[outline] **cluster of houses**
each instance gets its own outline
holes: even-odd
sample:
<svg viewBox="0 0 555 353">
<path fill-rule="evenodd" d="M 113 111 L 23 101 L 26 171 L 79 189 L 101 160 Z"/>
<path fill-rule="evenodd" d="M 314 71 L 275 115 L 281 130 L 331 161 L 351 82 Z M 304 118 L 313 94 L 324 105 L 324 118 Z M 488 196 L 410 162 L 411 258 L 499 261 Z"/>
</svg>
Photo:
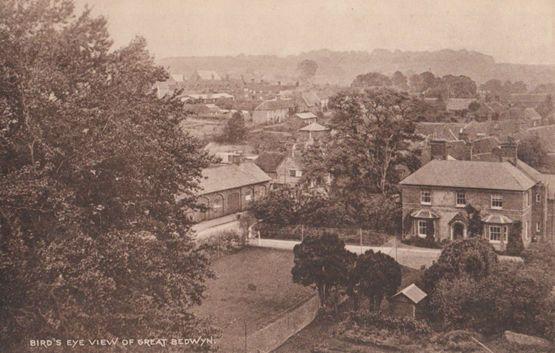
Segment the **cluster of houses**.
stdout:
<svg viewBox="0 0 555 353">
<path fill-rule="evenodd" d="M 462 98 L 449 98 L 444 103 L 447 112 L 464 115 L 470 111 L 482 118 L 464 121 L 435 123 L 431 122 L 417 122 L 416 132 L 422 136 L 422 167 L 402 180 L 400 184 L 403 216 L 403 235 L 421 237 L 433 235 L 436 240 L 454 240 L 468 237 L 470 218 L 467 205 L 478 211 L 483 225 L 482 235 L 501 251 L 506 247 L 510 233 L 516 226 L 520 228 L 525 245 L 535 240 L 555 240 L 555 177 L 554 170 L 537 170 L 518 159 L 518 140 L 531 136 L 537 136 L 555 164 L 555 125 L 551 125 L 536 110 L 547 96 L 538 94 L 519 94 L 510 96 L 511 103 Z M 239 84 L 212 71 L 200 70 L 188 76 L 178 75 L 164 85 L 170 90 L 176 87 L 211 88 L 202 92 L 191 91 L 182 94 L 181 99 L 189 105 L 205 109 L 198 114 L 215 117 L 239 111 L 253 126 L 270 127 L 288 122 L 297 127 L 293 133 L 294 143 L 288 145 L 286 149 L 257 151 L 249 145 L 225 146 L 211 143 L 205 148 L 220 159 L 220 163 L 204 170 L 199 201 L 205 207 L 191 215 L 198 222 L 245 211 L 250 203 L 264 196 L 269 190 L 286 185 L 295 186 L 302 180 L 305 170 L 302 153 L 306 146 L 331 137 L 333 133 L 326 125 L 324 116 L 328 108 L 329 99 L 336 91 L 312 87 L 302 87 L 241 80 Z M 255 97 L 256 104 L 245 109 L 237 102 Z M 231 106 L 238 109 L 226 109 L 223 105 Z M 430 99 L 425 99 L 429 104 L 436 104 Z M 158 93 L 166 93 L 162 87 Z"/>
</svg>

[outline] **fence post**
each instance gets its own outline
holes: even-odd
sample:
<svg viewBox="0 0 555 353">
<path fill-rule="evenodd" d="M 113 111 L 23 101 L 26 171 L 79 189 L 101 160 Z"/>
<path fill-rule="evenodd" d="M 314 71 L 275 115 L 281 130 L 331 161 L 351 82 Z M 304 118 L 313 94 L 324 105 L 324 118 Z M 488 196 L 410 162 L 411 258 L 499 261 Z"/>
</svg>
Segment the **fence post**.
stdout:
<svg viewBox="0 0 555 353">
<path fill-rule="evenodd" d="M 360 250 L 361 254 L 363 253 L 363 249 L 362 248 L 363 244 L 362 235 L 362 230 L 359 226 L 359 230 L 360 246 Z"/>
<path fill-rule="evenodd" d="M 247 324 L 245 319 L 244 321 L 244 333 L 245 337 L 244 342 L 244 347 L 245 353 L 248 353 L 247 348 Z"/>
</svg>

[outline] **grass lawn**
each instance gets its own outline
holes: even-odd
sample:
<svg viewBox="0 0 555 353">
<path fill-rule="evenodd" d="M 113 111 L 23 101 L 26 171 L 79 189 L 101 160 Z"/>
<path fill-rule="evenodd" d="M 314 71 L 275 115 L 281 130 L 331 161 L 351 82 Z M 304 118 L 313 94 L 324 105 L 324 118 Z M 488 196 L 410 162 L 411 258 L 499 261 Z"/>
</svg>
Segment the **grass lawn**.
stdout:
<svg viewBox="0 0 555 353">
<path fill-rule="evenodd" d="M 247 326 L 247 331 L 252 332 L 263 327 L 274 320 L 286 311 L 315 295 L 313 289 L 292 283 L 291 270 L 293 263 L 293 255 L 291 251 L 257 248 L 245 248 L 237 253 L 219 258 L 213 265 L 217 278 L 208 282 L 207 296 L 202 305 L 193 310 L 199 317 L 211 319 L 214 325 L 222 329 L 223 335 L 220 341 L 222 352 L 230 352 L 240 344 L 240 337 L 244 336 L 245 322 Z"/>
</svg>

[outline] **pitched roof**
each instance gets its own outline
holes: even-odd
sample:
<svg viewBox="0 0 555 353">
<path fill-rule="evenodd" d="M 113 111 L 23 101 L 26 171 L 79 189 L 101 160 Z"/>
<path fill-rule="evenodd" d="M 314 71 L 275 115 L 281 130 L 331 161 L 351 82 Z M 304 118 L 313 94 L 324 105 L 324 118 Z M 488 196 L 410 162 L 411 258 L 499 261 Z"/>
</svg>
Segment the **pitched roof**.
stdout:
<svg viewBox="0 0 555 353">
<path fill-rule="evenodd" d="M 499 145 L 499 141 L 496 137 L 492 136 L 488 137 L 486 137 L 477 139 L 472 141 L 472 150 L 473 154 L 477 154 L 490 153 L 494 150 L 493 149 Z"/>
<path fill-rule="evenodd" d="M 329 131 L 330 129 L 316 122 L 314 122 L 298 130 L 301 131 L 311 131 L 315 132 L 322 131 Z"/>
<path fill-rule="evenodd" d="M 526 119 L 533 120 L 540 120 L 542 119 L 539 113 L 533 108 L 526 108 L 524 111 L 524 116 Z"/>
<path fill-rule="evenodd" d="M 249 162 L 238 164 L 229 164 L 221 165 L 205 168 L 202 172 L 202 178 L 200 182 L 201 189 L 200 194 L 207 194 L 220 191 L 266 182 L 272 179 L 261 169 L 253 163 Z"/>
<path fill-rule="evenodd" d="M 307 92 L 303 92 L 302 94 L 302 98 L 305 103 L 308 107 L 314 107 L 320 105 L 320 99 L 317 94 L 313 91 L 309 91 Z"/>
<path fill-rule="evenodd" d="M 257 111 L 262 111 L 277 110 L 288 109 L 292 107 L 294 103 L 292 100 L 285 100 L 278 99 L 274 100 L 268 100 L 263 102 L 254 109 Z"/>
<path fill-rule="evenodd" d="M 212 70 L 197 70 L 196 73 L 198 76 L 199 77 L 204 80 L 221 80 L 221 78 L 217 72 Z"/>
<path fill-rule="evenodd" d="M 428 295 L 413 283 L 400 291 L 392 297 L 396 297 L 402 294 L 403 295 L 409 299 L 415 304 L 417 304 L 424 299 Z"/>
<path fill-rule="evenodd" d="M 459 111 L 468 109 L 469 105 L 476 99 L 458 98 L 451 98 L 447 100 L 446 105 L 447 110 Z"/>
<path fill-rule="evenodd" d="M 520 160 L 517 160 L 517 167 L 533 179 L 537 181 L 540 181 L 545 184 L 547 188 L 548 198 L 551 199 L 555 199 L 555 175 L 553 174 L 542 173 L 526 163 Z"/>
<path fill-rule="evenodd" d="M 318 117 L 314 114 L 310 112 L 305 112 L 303 113 L 298 113 L 294 115 L 303 120 L 306 119 L 314 119 Z"/>
<path fill-rule="evenodd" d="M 410 214 L 412 218 L 429 219 L 436 219 L 440 218 L 436 213 L 428 209 L 420 209 L 415 211 L 414 211 Z"/>
<path fill-rule="evenodd" d="M 512 224 L 513 220 L 510 218 L 504 215 L 498 214 L 490 214 L 492 215 L 487 215 L 483 217 L 482 218 L 482 222 L 486 223 L 501 224 Z"/>
<path fill-rule="evenodd" d="M 448 187 L 473 188 L 484 189 L 503 190 L 524 191 L 529 189 L 537 183 L 532 178 L 510 163 L 506 162 L 459 161 L 441 160 L 432 160 L 400 182 L 401 185 L 439 186 Z"/>
<path fill-rule="evenodd" d="M 511 94 L 510 98 L 511 102 L 516 103 L 531 104 L 533 105 L 541 103 L 545 100 L 548 94 L 544 93 L 535 94 L 523 93 L 521 94 Z"/>
<path fill-rule="evenodd" d="M 441 139 L 449 141 L 453 141 L 458 139 L 458 132 L 466 125 L 463 123 L 439 123 L 421 122 L 417 122 L 415 127 L 416 129 L 416 133 L 420 134 L 436 139 Z"/>
<path fill-rule="evenodd" d="M 277 152 L 262 152 L 255 161 L 256 165 L 258 165 L 264 172 L 269 173 L 275 173 L 277 168 L 282 161 L 285 157 L 285 154 Z"/>
</svg>

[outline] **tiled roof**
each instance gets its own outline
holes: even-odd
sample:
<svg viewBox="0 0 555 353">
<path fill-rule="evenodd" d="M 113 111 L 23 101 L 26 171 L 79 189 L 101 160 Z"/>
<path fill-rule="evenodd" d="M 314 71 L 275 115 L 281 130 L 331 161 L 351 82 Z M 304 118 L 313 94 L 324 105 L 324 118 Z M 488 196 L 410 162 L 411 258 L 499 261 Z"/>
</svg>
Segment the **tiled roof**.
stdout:
<svg viewBox="0 0 555 353">
<path fill-rule="evenodd" d="M 451 98 L 447 100 L 446 105 L 447 110 L 459 111 L 462 110 L 467 110 L 469 106 L 475 99 L 459 98 Z"/>
<path fill-rule="evenodd" d="M 489 137 L 481 138 L 472 141 L 472 150 L 473 154 L 477 154 L 490 153 L 494 150 L 493 149 L 499 145 L 499 141 L 496 137 L 492 136 Z"/>
<path fill-rule="evenodd" d="M 307 91 L 309 92 L 303 92 L 302 94 L 302 98 L 307 106 L 310 107 L 314 107 L 319 105 L 320 103 L 320 99 L 316 93 L 312 91 Z"/>
<path fill-rule="evenodd" d="M 297 117 L 304 120 L 305 119 L 314 119 L 318 117 L 314 114 L 309 112 L 305 112 L 303 113 L 299 113 L 295 114 Z"/>
<path fill-rule="evenodd" d="M 282 100 L 276 99 L 278 100 L 268 100 L 263 102 L 254 109 L 257 111 L 281 110 L 291 108 L 294 104 L 295 103 L 291 100 Z"/>
<path fill-rule="evenodd" d="M 314 132 L 321 131 L 329 131 L 330 129 L 316 122 L 314 122 L 298 130 L 301 131 L 316 131 Z"/>
<path fill-rule="evenodd" d="M 207 194 L 219 191 L 227 190 L 270 181 L 271 179 L 263 170 L 253 163 L 246 162 L 238 165 L 236 164 L 230 164 L 222 165 L 206 168 L 202 171 L 202 178 L 200 183 L 201 189 L 200 194 Z"/>
<path fill-rule="evenodd" d="M 553 174 L 542 173 L 537 170 L 531 166 L 520 160 L 517 160 L 517 167 L 529 176 L 536 181 L 540 181 L 546 185 L 549 199 L 555 199 L 555 175 Z"/>
<path fill-rule="evenodd" d="M 447 153 L 453 158 L 459 160 L 463 160 L 468 159 L 469 152 L 469 148 L 467 147 L 466 142 L 461 140 L 456 140 L 458 141 L 448 141 L 447 144 Z"/>
<path fill-rule="evenodd" d="M 428 295 L 413 283 L 397 293 L 392 297 L 396 297 L 402 294 L 409 299 L 415 304 L 417 304 L 424 299 Z"/>
<path fill-rule="evenodd" d="M 513 220 L 510 218 L 504 215 L 498 214 L 490 214 L 492 215 L 487 215 L 483 217 L 482 218 L 482 222 L 486 223 L 501 224 L 512 224 Z"/>
<path fill-rule="evenodd" d="M 443 139 L 449 141 L 453 141 L 458 139 L 458 132 L 466 125 L 463 123 L 438 123 L 420 122 L 416 124 L 416 133 L 420 134 L 436 139 Z"/>
<path fill-rule="evenodd" d="M 530 94 L 527 93 L 523 94 L 511 94 L 510 99 L 513 103 L 535 104 L 537 104 L 541 103 L 546 99 L 547 95 L 543 93 L 539 94 Z"/>
<path fill-rule="evenodd" d="M 277 168 L 282 161 L 285 157 L 285 154 L 277 152 L 262 152 L 258 157 L 255 162 L 264 172 L 269 173 L 275 173 Z"/>
<path fill-rule="evenodd" d="M 436 219 L 440 218 L 439 215 L 428 209 L 420 209 L 415 211 L 414 211 L 410 214 L 412 218 L 429 219 Z"/>
<path fill-rule="evenodd" d="M 524 191 L 529 189 L 537 183 L 534 180 L 518 168 L 508 162 L 455 161 L 445 160 L 432 160 L 399 183 L 403 185 L 439 186 L 448 187 L 475 188 L 483 189 L 504 190 Z"/>
<path fill-rule="evenodd" d="M 542 119 L 539 113 L 533 108 L 526 108 L 524 111 L 524 116 L 526 119 L 533 120 L 540 120 Z"/>
<path fill-rule="evenodd" d="M 212 70 L 197 70 L 196 72 L 198 76 L 199 77 L 204 80 L 221 80 L 221 78 L 217 72 Z"/>
</svg>

